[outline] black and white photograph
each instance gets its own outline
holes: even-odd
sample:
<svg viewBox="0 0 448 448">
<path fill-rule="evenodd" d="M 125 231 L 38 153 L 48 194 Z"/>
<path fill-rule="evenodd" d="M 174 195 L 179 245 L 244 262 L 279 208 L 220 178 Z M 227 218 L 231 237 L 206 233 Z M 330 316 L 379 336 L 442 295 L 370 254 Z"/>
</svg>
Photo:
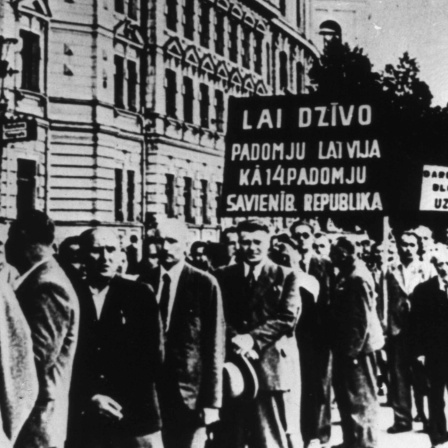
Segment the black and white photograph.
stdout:
<svg viewBox="0 0 448 448">
<path fill-rule="evenodd" d="M 448 0 L 0 0 L 0 448 L 448 448 Z"/>
</svg>

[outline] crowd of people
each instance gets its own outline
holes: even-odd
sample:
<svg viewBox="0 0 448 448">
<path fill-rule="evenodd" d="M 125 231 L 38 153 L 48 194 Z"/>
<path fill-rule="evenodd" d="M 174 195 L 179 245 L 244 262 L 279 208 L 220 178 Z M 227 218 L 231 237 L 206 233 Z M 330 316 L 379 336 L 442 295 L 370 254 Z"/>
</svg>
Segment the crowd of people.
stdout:
<svg viewBox="0 0 448 448">
<path fill-rule="evenodd" d="M 0 446 L 7 448 L 204 448 L 313 448 L 328 445 L 331 435 L 333 398 L 340 412 L 344 448 L 373 448 L 377 446 L 379 395 L 386 395 L 395 415 L 389 434 L 411 431 L 414 420 L 422 421 L 434 447 L 448 444 L 444 397 L 448 377 L 448 246 L 433 241 L 430 229 L 422 227 L 392 233 L 386 242 L 375 242 L 364 232 L 323 232 L 315 221 L 296 220 L 287 231 L 274 233 L 264 221 L 251 218 L 223 231 L 221 244 L 197 241 L 190 245 L 187 225 L 177 219 L 166 219 L 141 245 L 134 235 L 126 248 L 112 228 L 96 224 L 78 236 L 68 238 L 55 248 L 55 226 L 45 213 L 36 210 L 25 213 L 11 224 L 7 240 L 0 250 Z"/>
</svg>

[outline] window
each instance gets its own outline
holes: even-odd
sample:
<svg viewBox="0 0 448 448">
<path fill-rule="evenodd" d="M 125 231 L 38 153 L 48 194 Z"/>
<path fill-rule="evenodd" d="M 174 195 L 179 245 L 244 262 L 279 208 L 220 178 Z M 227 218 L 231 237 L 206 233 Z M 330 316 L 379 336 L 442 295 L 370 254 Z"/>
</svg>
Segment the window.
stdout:
<svg viewBox="0 0 448 448">
<path fill-rule="evenodd" d="M 184 121 L 188 123 L 193 123 L 193 101 L 194 97 L 193 90 L 193 83 L 192 79 L 188 77 L 184 77 L 183 80 L 184 95 L 183 104 L 183 113 Z"/>
<path fill-rule="evenodd" d="M 124 0 L 115 0 L 115 11 L 119 13 L 124 13 Z"/>
<path fill-rule="evenodd" d="M 219 11 L 217 11 L 216 19 L 215 36 L 216 37 L 215 44 L 215 49 L 218 54 L 223 55 L 224 55 L 224 14 Z"/>
<path fill-rule="evenodd" d="M 301 62 L 297 62 L 296 65 L 297 86 L 297 92 L 299 95 L 302 91 L 303 73 L 303 64 L 302 66 Z"/>
<path fill-rule="evenodd" d="M 129 0 L 128 7 L 128 15 L 130 19 L 136 20 L 137 18 L 137 0 Z"/>
<path fill-rule="evenodd" d="M 262 70 L 262 45 L 263 37 L 260 33 L 255 33 L 255 38 L 254 43 L 255 47 L 254 50 L 254 69 L 256 73 L 261 74 Z"/>
<path fill-rule="evenodd" d="M 235 20 L 231 20 L 230 23 L 229 47 L 229 57 L 232 62 L 237 62 L 238 50 L 238 25 Z"/>
<path fill-rule="evenodd" d="M 266 43 L 266 80 L 267 84 L 271 84 L 271 51 L 270 44 L 268 43 Z"/>
<path fill-rule="evenodd" d="M 17 159 L 17 196 L 16 200 L 17 214 L 19 215 L 35 208 L 36 182 L 37 165 L 35 161 L 24 159 Z"/>
<path fill-rule="evenodd" d="M 216 124 L 216 128 L 218 132 L 223 132 L 224 116 L 224 95 L 222 91 L 216 89 L 215 94 L 215 106 Z"/>
<path fill-rule="evenodd" d="M 200 113 L 201 127 L 209 128 L 209 88 L 207 84 L 200 83 Z"/>
<path fill-rule="evenodd" d="M 173 174 L 167 174 L 166 177 L 165 191 L 166 199 L 165 208 L 165 212 L 168 218 L 173 218 L 174 216 L 174 181 L 175 179 Z"/>
<path fill-rule="evenodd" d="M 123 170 L 116 168 L 115 170 L 115 174 L 114 205 L 114 212 L 115 220 L 121 222 L 124 220 L 123 205 Z"/>
<path fill-rule="evenodd" d="M 193 222 L 192 203 L 192 179 L 189 177 L 185 177 L 184 180 L 184 213 L 185 221 L 191 223 Z"/>
<path fill-rule="evenodd" d="M 40 92 L 40 79 L 39 81 L 41 52 L 40 47 L 40 39 L 38 35 L 21 29 L 20 34 L 22 41 L 22 88 L 28 90 L 36 92 Z"/>
<path fill-rule="evenodd" d="M 282 51 L 279 55 L 280 71 L 279 82 L 280 80 L 280 89 L 285 91 L 288 87 L 288 83 L 287 62 L 287 56 L 286 52 Z"/>
<path fill-rule="evenodd" d="M 206 2 L 202 6 L 200 20 L 200 44 L 204 47 L 208 48 L 210 39 L 210 7 Z"/>
<path fill-rule="evenodd" d="M 114 86 L 115 89 L 114 94 L 114 102 L 116 107 L 123 108 L 124 106 L 124 91 L 123 87 L 124 81 L 124 58 L 115 54 L 114 61 L 115 65 Z"/>
<path fill-rule="evenodd" d="M 221 215 L 220 210 L 221 206 L 222 188 L 222 183 L 218 182 L 216 184 L 216 215 L 218 223 L 222 222 L 221 221 Z"/>
<path fill-rule="evenodd" d="M 128 170 L 127 173 L 127 221 L 134 221 L 135 217 L 134 207 L 135 195 L 135 172 L 131 170 Z"/>
<path fill-rule="evenodd" d="M 242 47 L 243 55 L 243 60 L 242 58 L 243 67 L 248 68 L 250 68 L 251 56 L 251 33 L 249 29 L 245 27 L 243 27 L 243 49 Z"/>
<path fill-rule="evenodd" d="M 177 15 L 177 0 L 166 0 L 166 12 L 167 27 L 172 30 L 176 32 L 178 18 Z"/>
<path fill-rule="evenodd" d="M 176 100 L 177 90 L 176 73 L 168 68 L 166 71 L 165 93 L 166 101 L 166 115 L 172 117 L 176 117 L 177 115 Z"/>
<path fill-rule="evenodd" d="M 184 14 L 185 16 L 184 34 L 186 38 L 192 40 L 194 36 L 194 0 L 185 0 Z"/>
<path fill-rule="evenodd" d="M 210 224 L 210 218 L 208 214 L 208 181 L 206 180 L 201 180 L 201 210 L 202 220 L 203 224 Z"/>
<path fill-rule="evenodd" d="M 137 68 L 137 64 L 135 61 L 129 60 L 127 63 L 128 74 L 127 85 L 128 106 L 130 110 L 135 111 L 137 110 L 137 89 L 138 85 Z"/>
</svg>

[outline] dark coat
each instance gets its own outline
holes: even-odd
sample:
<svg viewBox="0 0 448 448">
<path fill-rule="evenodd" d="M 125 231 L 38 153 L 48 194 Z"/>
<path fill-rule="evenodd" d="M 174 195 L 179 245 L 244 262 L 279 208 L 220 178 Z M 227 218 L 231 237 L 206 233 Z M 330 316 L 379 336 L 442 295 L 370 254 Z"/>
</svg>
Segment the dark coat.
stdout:
<svg viewBox="0 0 448 448">
<path fill-rule="evenodd" d="M 440 291 L 438 277 L 434 277 L 417 286 L 414 291 L 412 302 L 410 323 L 411 329 L 410 333 L 413 343 L 413 352 L 415 356 L 425 355 L 428 363 L 435 361 L 439 361 L 447 366 L 448 362 L 447 350 L 448 344 L 448 298 L 444 291 Z"/>
<path fill-rule="evenodd" d="M 331 308 L 332 322 L 332 329 L 331 333 L 333 350 L 335 354 L 352 357 L 356 357 L 361 354 L 368 354 L 380 349 L 384 344 L 384 339 L 375 306 L 375 286 L 372 276 L 363 262 L 357 260 L 353 271 L 347 276 L 338 275 L 336 283 L 334 298 Z"/>
<path fill-rule="evenodd" d="M 244 264 L 240 263 L 219 269 L 216 274 L 222 289 L 229 341 L 236 335 L 249 333 L 255 341 L 255 347 L 261 357 L 256 364 L 257 371 L 262 389 L 271 391 L 288 390 L 300 379 L 300 370 L 297 344 L 294 333 L 300 311 L 301 303 L 296 275 L 289 269 L 275 264 L 268 260 L 263 267 L 255 287 L 252 297 L 248 297 L 244 272 Z"/>
<path fill-rule="evenodd" d="M 163 357 L 163 341 L 160 318 L 153 291 L 146 285 L 116 276 L 112 280 L 98 321 L 91 292 L 85 282 L 79 282 L 76 286 L 80 301 L 81 315 L 79 342 L 75 360 L 71 393 L 70 434 L 76 436 L 80 430 L 98 420 L 101 427 L 101 418 L 90 412 L 90 400 L 96 394 L 101 394 L 111 397 L 122 406 L 123 419 L 118 422 L 108 423 L 110 429 L 127 436 L 136 436 L 148 434 L 159 430 L 161 426 L 160 411 L 156 389 L 156 385 Z"/>
<path fill-rule="evenodd" d="M 39 266 L 21 283 L 16 292 L 17 297 L 30 327 L 33 341 L 33 347 L 39 383 L 39 395 L 35 406 L 29 418 L 22 429 L 15 447 L 37 448 L 63 446 L 66 437 L 70 383 L 77 340 L 79 319 L 79 308 L 77 296 L 69 280 L 54 258 L 52 258 Z"/>
<path fill-rule="evenodd" d="M 410 308 L 410 294 L 407 293 L 402 282 L 399 270 L 399 264 L 390 266 L 386 274 L 387 290 L 387 303 L 388 317 L 387 328 L 389 336 L 395 336 L 408 329 Z M 415 266 L 414 278 L 415 286 L 423 282 L 431 277 L 433 273 L 430 268 L 432 266 L 422 262 Z"/>
<path fill-rule="evenodd" d="M 186 406 L 192 410 L 199 410 L 205 408 L 220 408 L 222 401 L 223 375 L 225 336 L 225 327 L 220 289 L 214 277 L 185 263 L 179 279 L 168 331 L 166 337 L 166 363 L 174 372 L 181 396 Z M 160 276 L 160 267 L 148 271 L 141 276 L 140 280 L 148 283 L 157 291 L 159 286 Z"/>
</svg>

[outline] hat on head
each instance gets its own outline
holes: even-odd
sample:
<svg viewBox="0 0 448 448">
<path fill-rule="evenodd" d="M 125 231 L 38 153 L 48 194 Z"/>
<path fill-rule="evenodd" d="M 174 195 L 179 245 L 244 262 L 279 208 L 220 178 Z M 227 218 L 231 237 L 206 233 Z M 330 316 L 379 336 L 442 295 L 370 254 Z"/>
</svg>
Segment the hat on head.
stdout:
<svg viewBox="0 0 448 448">
<path fill-rule="evenodd" d="M 232 354 L 229 361 L 224 364 L 224 394 L 232 398 L 242 398 L 253 399 L 258 395 L 259 383 L 257 374 L 253 366 L 247 357 L 237 354 Z"/>
</svg>

